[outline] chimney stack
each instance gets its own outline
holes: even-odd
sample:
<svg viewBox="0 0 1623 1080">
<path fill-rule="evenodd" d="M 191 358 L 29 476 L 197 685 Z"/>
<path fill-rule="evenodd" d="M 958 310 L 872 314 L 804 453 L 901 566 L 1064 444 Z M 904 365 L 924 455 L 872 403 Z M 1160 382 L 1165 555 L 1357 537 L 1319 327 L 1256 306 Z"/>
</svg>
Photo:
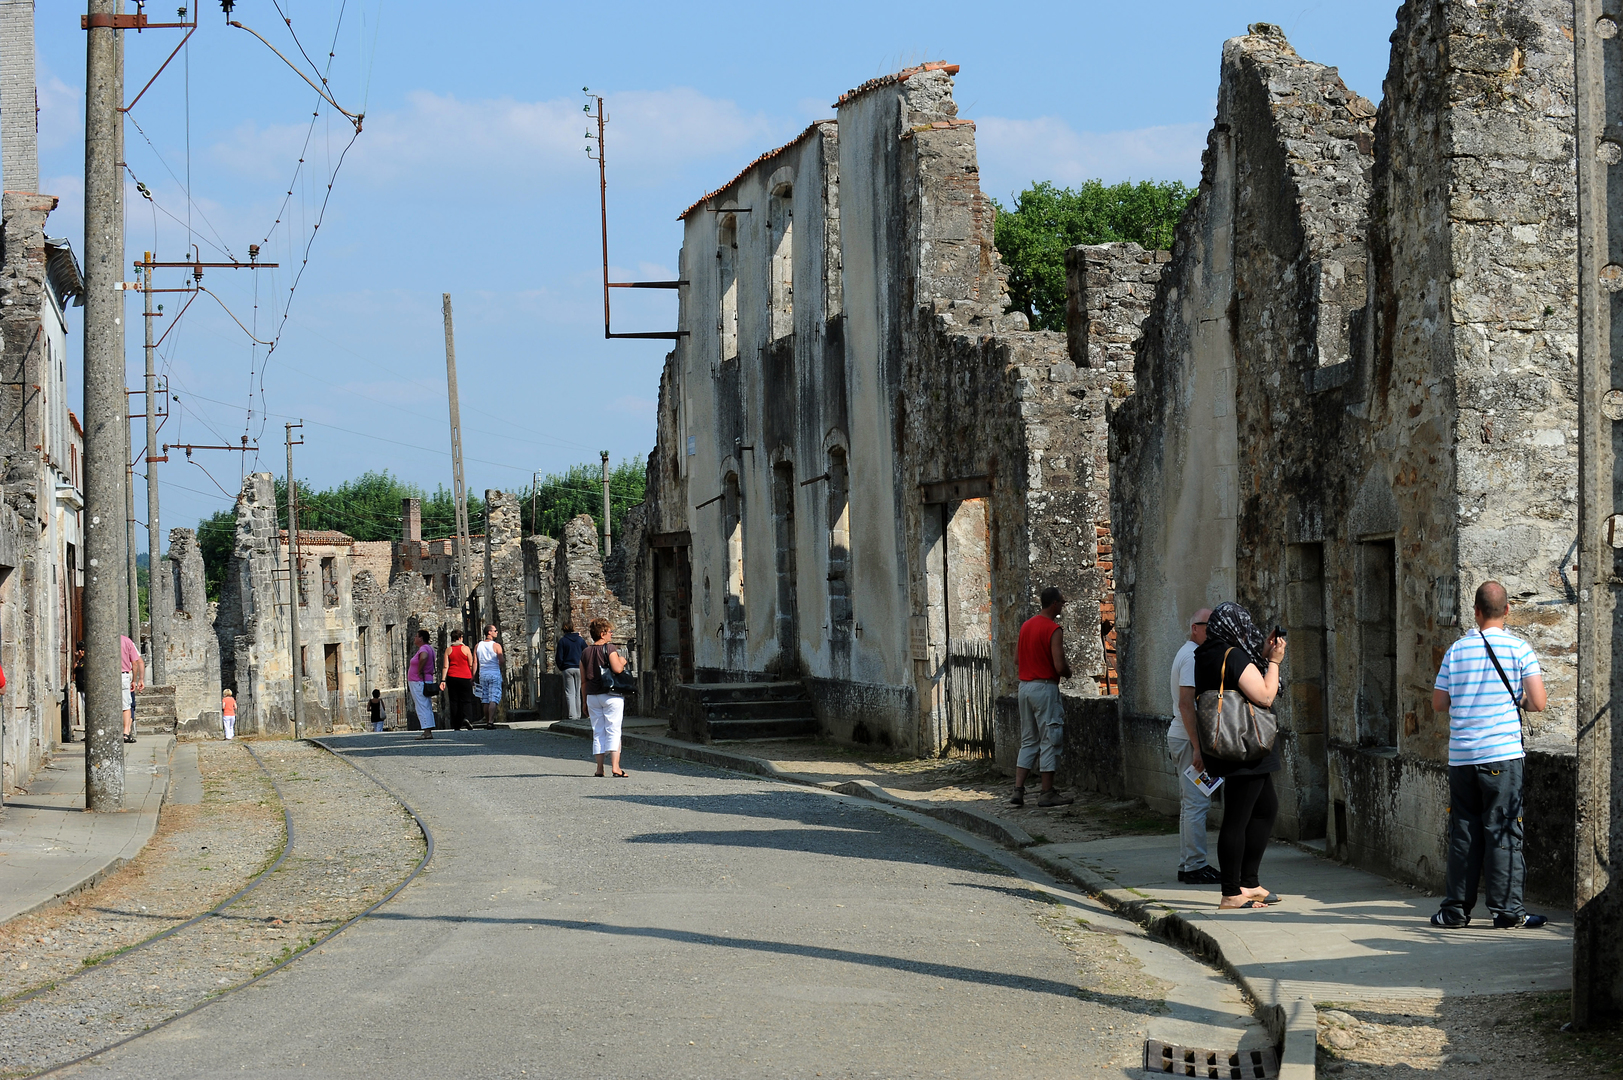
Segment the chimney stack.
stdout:
<svg viewBox="0 0 1623 1080">
<path fill-rule="evenodd" d="M 409 543 L 421 543 L 421 500 L 417 498 L 403 498 L 402 503 L 402 541 Z"/>
<path fill-rule="evenodd" d="M 37 98 L 35 68 L 34 0 L 0 0 L 0 176 L 5 190 L 34 193 L 39 191 Z"/>
</svg>

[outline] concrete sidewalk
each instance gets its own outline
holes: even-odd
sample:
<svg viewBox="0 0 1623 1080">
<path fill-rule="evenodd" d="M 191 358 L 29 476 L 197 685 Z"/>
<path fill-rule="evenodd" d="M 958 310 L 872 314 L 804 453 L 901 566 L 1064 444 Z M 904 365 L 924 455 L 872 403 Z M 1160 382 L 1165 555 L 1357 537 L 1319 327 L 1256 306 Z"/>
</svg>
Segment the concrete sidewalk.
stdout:
<svg viewBox="0 0 1623 1080">
<path fill-rule="evenodd" d="M 0 922 L 53 905 L 96 882 L 135 856 L 153 835 L 173 776 L 176 781 L 176 794 L 196 803 L 202 800 L 195 745 L 177 746 L 173 736 L 146 736 L 125 748 L 126 811 L 119 813 L 91 813 L 84 810 L 84 743 L 63 746 L 38 773 L 27 791 L 8 795 L 0 819 Z"/>
</svg>

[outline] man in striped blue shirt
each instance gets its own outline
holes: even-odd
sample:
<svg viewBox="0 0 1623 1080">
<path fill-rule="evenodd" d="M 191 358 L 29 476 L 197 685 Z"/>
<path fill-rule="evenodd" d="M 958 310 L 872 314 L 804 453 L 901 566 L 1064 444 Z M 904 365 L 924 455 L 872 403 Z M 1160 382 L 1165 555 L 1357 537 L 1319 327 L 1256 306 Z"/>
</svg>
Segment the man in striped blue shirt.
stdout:
<svg viewBox="0 0 1623 1080">
<path fill-rule="evenodd" d="M 1474 611 L 1478 632 L 1463 636 L 1447 650 L 1438 673 L 1432 700 L 1434 711 L 1449 716 L 1449 752 L 1450 810 L 1445 900 L 1431 924 L 1445 929 L 1467 926 L 1477 898 L 1478 877 L 1485 878 L 1487 904 L 1496 928 L 1541 928 L 1546 923 L 1544 916 L 1527 914 L 1524 907 L 1525 865 L 1523 854 L 1523 757 L 1520 709 L 1538 713 L 1546 707 L 1547 697 L 1538 660 L 1530 644 L 1504 629 L 1509 600 L 1501 583 L 1488 580 L 1477 589 Z"/>
</svg>

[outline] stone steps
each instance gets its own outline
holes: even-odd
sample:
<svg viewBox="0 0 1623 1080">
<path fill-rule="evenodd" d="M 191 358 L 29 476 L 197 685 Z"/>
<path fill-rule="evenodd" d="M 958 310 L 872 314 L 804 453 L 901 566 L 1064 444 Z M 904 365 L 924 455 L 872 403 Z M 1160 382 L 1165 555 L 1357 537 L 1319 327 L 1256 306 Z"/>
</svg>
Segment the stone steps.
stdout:
<svg viewBox="0 0 1623 1080">
<path fill-rule="evenodd" d="M 686 684 L 679 691 L 685 700 L 676 728 L 679 735 L 701 743 L 758 739 L 812 738 L 819 730 L 810 701 L 801 682 L 777 681 L 741 683 Z"/>
<path fill-rule="evenodd" d="M 174 686 L 149 686 L 134 694 L 135 729 L 138 734 L 174 734 L 178 726 L 178 715 L 176 709 L 176 690 Z"/>
</svg>

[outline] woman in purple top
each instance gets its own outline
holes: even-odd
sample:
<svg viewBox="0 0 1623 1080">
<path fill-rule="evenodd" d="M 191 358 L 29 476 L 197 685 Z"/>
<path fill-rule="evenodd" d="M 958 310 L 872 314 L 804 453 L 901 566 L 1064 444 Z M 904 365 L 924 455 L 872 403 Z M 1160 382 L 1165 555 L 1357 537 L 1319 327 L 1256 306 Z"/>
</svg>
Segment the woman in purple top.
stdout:
<svg viewBox="0 0 1623 1080">
<path fill-rule="evenodd" d="M 428 687 L 437 685 L 437 660 L 436 651 L 430 643 L 430 633 L 426 630 L 419 630 L 417 634 L 418 648 L 408 664 L 408 686 L 422 731 L 419 739 L 432 739 L 432 731 L 435 725 L 433 711 L 426 692 Z"/>
</svg>

